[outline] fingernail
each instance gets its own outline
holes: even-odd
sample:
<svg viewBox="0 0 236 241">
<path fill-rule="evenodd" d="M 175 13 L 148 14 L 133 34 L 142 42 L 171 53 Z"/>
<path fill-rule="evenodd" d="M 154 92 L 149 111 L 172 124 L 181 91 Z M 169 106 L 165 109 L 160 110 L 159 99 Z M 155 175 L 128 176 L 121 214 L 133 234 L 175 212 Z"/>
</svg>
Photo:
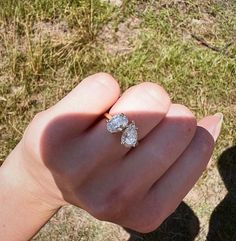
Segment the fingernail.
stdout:
<svg viewBox="0 0 236 241">
<path fill-rule="evenodd" d="M 221 131 L 222 126 L 223 122 L 223 119 L 224 117 L 222 113 L 216 113 L 214 116 L 218 118 L 216 121 L 215 125 L 212 131 L 212 135 L 213 135 L 215 141 L 217 140 Z"/>
</svg>

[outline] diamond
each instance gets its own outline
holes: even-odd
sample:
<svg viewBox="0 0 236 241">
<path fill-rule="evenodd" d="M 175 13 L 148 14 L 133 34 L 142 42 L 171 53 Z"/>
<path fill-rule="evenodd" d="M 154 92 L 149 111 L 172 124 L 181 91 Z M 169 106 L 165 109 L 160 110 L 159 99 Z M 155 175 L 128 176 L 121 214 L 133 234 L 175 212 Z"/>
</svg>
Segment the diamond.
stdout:
<svg viewBox="0 0 236 241">
<path fill-rule="evenodd" d="M 138 141 L 138 135 L 137 130 L 138 128 L 136 127 L 134 122 L 131 122 L 128 126 L 124 131 L 121 138 L 121 144 L 122 144 L 129 148 L 130 147 L 135 147 L 137 145 Z"/>
<path fill-rule="evenodd" d="M 129 122 L 127 117 L 122 113 L 120 114 L 114 115 L 107 123 L 107 129 L 110 133 L 114 133 L 122 131 L 128 126 L 128 122 Z"/>
</svg>

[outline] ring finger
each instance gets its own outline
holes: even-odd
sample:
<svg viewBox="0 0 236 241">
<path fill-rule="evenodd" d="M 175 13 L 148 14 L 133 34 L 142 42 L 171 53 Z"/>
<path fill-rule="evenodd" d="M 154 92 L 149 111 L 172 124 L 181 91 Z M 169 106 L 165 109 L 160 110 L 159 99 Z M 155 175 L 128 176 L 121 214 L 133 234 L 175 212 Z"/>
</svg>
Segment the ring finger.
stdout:
<svg viewBox="0 0 236 241">
<path fill-rule="evenodd" d="M 128 117 L 130 121 L 134 121 L 136 126 L 138 127 L 138 139 L 140 140 L 144 138 L 166 115 L 169 109 L 170 104 L 170 100 L 168 95 L 164 89 L 160 86 L 156 84 L 147 82 L 132 87 L 125 92 L 120 98 L 113 106 L 109 112 L 112 116 L 119 113 L 124 113 Z M 89 131 L 86 136 L 85 144 L 86 146 L 86 139 L 88 144 L 94 139 L 100 139 L 101 141 L 97 142 L 97 145 L 93 147 L 94 153 L 96 153 L 96 160 L 98 160 L 98 155 L 102 160 L 106 159 L 108 161 L 113 160 L 115 156 L 118 160 L 130 150 L 121 144 L 121 133 L 112 134 L 107 131 L 106 126 L 106 121 L 107 120 L 103 119 Z"/>
</svg>

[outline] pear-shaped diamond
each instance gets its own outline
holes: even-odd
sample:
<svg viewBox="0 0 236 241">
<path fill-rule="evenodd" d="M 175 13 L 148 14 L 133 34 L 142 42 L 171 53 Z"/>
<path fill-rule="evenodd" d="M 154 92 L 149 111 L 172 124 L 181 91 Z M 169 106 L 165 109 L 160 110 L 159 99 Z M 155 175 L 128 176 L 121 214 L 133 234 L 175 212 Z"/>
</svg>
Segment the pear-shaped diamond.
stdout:
<svg viewBox="0 0 236 241">
<path fill-rule="evenodd" d="M 124 131 L 121 138 L 121 144 L 122 144 L 129 148 L 130 147 L 134 147 L 136 146 L 138 142 L 138 138 L 137 127 L 136 127 L 134 122 L 131 122 L 128 126 Z"/>
<path fill-rule="evenodd" d="M 128 125 L 129 120 L 128 119 L 125 115 L 121 113 L 121 114 L 114 115 L 107 123 L 107 129 L 110 133 L 114 133 L 119 132 L 124 130 Z"/>
</svg>

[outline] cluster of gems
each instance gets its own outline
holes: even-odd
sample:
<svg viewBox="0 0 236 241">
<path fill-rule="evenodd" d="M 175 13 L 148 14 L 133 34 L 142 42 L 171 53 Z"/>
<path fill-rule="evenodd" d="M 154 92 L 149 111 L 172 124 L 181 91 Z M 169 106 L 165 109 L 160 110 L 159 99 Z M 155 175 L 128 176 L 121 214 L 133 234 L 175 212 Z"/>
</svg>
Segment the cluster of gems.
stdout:
<svg viewBox="0 0 236 241">
<path fill-rule="evenodd" d="M 114 115 L 111 119 L 107 121 L 107 130 L 111 133 L 123 132 L 121 138 L 121 144 L 129 148 L 131 147 L 135 147 L 137 145 L 138 141 L 138 136 L 137 129 L 138 129 L 135 125 L 134 121 L 133 120 L 130 124 L 128 118 L 123 114 L 116 114 L 118 115 Z"/>
</svg>

